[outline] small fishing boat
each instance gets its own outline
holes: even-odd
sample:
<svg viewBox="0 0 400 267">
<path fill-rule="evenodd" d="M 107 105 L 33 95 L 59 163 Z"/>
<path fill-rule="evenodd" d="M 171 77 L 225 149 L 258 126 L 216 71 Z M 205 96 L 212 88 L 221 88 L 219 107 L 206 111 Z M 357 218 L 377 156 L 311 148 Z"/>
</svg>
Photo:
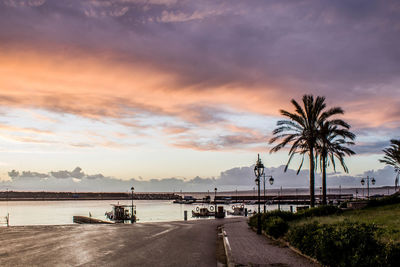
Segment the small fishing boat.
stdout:
<svg viewBox="0 0 400 267">
<path fill-rule="evenodd" d="M 246 213 L 244 205 L 243 204 L 241 205 L 233 205 L 232 208 L 233 211 L 227 211 L 228 215 L 241 216 L 245 216 L 246 214 L 244 213 Z"/>
<path fill-rule="evenodd" d="M 110 212 L 106 212 L 105 215 L 108 219 L 117 223 L 124 223 L 125 221 L 129 221 L 132 223 L 136 222 L 137 219 L 136 214 L 136 206 L 134 205 L 122 205 L 118 203 L 119 204 L 112 204 L 113 208 Z"/>
<path fill-rule="evenodd" d="M 196 211 L 192 210 L 192 217 L 208 217 L 215 216 L 214 207 L 212 206 L 210 206 L 210 209 L 209 209 L 205 207 L 196 207 Z"/>
</svg>

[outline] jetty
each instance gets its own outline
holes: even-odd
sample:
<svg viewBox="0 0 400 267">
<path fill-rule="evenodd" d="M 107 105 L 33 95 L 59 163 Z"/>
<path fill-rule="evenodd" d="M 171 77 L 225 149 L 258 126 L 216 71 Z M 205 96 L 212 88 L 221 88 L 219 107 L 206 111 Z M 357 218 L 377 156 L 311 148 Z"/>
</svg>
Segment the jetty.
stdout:
<svg viewBox="0 0 400 267">
<path fill-rule="evenodd" d="M 113 224 L 113 222 L 106 221 L 90 217 L 82 216 L 73 216 L 73 222 L 79 224 Z"/>
</svg>

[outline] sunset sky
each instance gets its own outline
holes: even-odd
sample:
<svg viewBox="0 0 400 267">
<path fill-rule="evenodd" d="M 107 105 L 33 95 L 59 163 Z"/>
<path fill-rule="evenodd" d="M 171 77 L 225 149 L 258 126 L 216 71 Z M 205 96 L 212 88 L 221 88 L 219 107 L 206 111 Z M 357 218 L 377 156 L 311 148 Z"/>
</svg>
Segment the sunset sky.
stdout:
<svg viewBox="0 0 400 267">
<path fill-rule="evenodd" d="M 65 170 L 72 172 L 78 165 L 86 174 L 125 180 L 130 179 L 142 180 L 173 178 L 188 180 L 195 178 L 219 178 L 222 172 L 239 167 L 248 167 L 254 164 L 259 152 L 267 168 L 277 168 L 287 162 L 287 150 L 270 155 L 268 141 L 280 115 L 279 109 L 293 110 L 289 101 L 293 98 L 299 100 L 305 94 L 326 96 L 328 107 L 339 106 L 345 110 L 344 120 L 351 124 L 352 130 L 357 136 L 355 150 L 357 155 L 347 159 L 351 177 L 386 167 L 378 161 L 391 139 L 400 137 L 400 1 L 334 1 L 200 0 L 83 0 L 79 1 L 43 0 L 0 0 L 0 179 L 9 183 L 11 170 L 30 172 L 34 176 Z M 291 169 L 298 169 L 294 161 Z"/>
</svg>

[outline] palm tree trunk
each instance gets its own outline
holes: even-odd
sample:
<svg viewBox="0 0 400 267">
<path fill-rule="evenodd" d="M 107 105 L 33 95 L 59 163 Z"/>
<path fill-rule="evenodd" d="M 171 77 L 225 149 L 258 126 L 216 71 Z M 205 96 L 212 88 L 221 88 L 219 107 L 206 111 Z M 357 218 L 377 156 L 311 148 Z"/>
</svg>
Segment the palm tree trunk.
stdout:
<svg viewBox="0 0 400 267">
<path fill-rule="evenodd" d="M 314 163 L 314 149 L 315 148 L 311 147 L 309 152 L 310 170 L 310 206 L 313 207 L 315 206 L 315 192 L 314 194 L 315 187 L 315 183 L 314 168 L 315 170 Z"/>
<path fill-rule="evenodd" d="M 327 197 L 326 190 L 327 192 L 326 185 L 326 155 L 323 155 L 323 159 L 322 174 L 322 189 L 323 193 L 322 204 L 325 205 L 327 204 Z"/>
</svg>

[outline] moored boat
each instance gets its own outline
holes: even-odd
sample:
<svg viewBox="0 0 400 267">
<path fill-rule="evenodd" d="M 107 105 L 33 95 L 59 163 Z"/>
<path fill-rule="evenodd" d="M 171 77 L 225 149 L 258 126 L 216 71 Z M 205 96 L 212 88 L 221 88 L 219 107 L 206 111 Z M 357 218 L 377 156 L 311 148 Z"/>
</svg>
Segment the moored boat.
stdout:
<svg viewBox="0 0 400 267">
<path fill-rule="evenodd" d="M 124 223 L 125 221 L 129 221 L 133 223 L 137 221 L 136 212 L 136 206 L 134 205 L 130 205 L 112 204 L 113 208 L 110 212 L 106 212 L 105 215 L 108 219 L 117 223 Z"/>
<path fill-rule="evenodd" d="M 244 216 L 246 215 L 246 211 L 244 206 L 243 204 L 241 205 L 233 205 L 232 207 L 232 211 L 227 211 L 228 215 L 240 216 Z"/>
<path fill-rule="evenodd" d="M 214 207 L 212 206 L 210 206 L 210 209 L 209 209 L 205 207 L 196 207 L 196 211 L 192 210 L 192 217 L 208 217 L 215 216 Z"/>
</svg>

